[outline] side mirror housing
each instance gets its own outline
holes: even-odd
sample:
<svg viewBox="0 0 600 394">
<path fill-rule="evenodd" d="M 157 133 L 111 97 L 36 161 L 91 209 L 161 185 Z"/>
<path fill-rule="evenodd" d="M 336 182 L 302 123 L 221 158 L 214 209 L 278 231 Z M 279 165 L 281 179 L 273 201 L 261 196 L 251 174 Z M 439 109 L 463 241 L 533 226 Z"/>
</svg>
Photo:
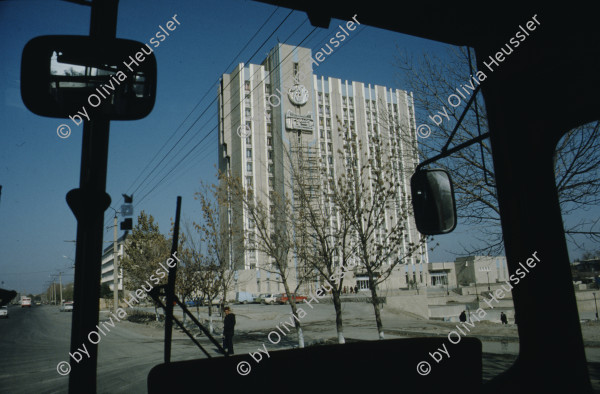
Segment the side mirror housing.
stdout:
<svg viewBox="0 0 600 394">
<path fill-rule="evenodd" d="M 452 182 L 448 173 L 442 169 L 423 169 L 417 171 L 411 178 L 411 187 L 412 201 L 417 229 L 423 234 L 430 235 L 446 234 L 452 232 L 455 228 L 457 224 L 456 217 L 456 207 Z"/>
<path fill-rule="evenodd" d="M 150 113 L 154 105 L 156 92 L 156 60 L 152 51 L 140 42 L 122 39 L 100 39 L 87 36 L 40 36 L 29 41 L 23 50 L 21 68 L 21 94 L 25 106 L 37 115 L 60 118 L 67 118 L 81 112 L 91 119 L 98 118 L 113 120 L 128 120 L 141 119 Z"/>
</svg>

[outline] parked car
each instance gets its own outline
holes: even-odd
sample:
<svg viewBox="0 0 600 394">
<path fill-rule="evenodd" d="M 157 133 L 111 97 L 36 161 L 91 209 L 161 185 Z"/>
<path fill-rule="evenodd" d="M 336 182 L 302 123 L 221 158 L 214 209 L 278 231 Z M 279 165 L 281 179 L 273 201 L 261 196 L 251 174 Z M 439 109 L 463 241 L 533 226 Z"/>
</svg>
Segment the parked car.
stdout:
<svg viewBox="0 0 600 394">
<path fill-rule="evenodd" d="M 186 305 L 190 307 L 197 306 L 201 306 L 202 304 L 201 300 L 200 299 L 197 299 L 193 300 L 189 300 L 185 302 Z"/>
<path fill-rule="evenodd" d="M 280 304 L 285 304 L 289 302 L 290 296 L 289 296 L 285 293 L 278 295 L 276 299 L 276 302 Z M 306 300 L 308 298 L 305 296 L 295 294 L 297 295 L 293 296 L 296 303 L 298 303 Z"/>
<path fill-rule="evenodd" d="M 214 306 L 218 306 L 220 304 L 221 300 L 218 296 L 211 301 L 213 307 Z M 209 301 L 208 299 L 204 299 L 203 302 L 204 305 L 209 305 Z"/>
<path fill-rule="evenodd" d="M 0 309 L 0 317 L 4 318 L 8 318 L 8 310 L 7 306 L 1 306 Z"/>
<path fill-rule="evenodd" d="M 72 312 L 73 310 L 73 308 L 74 302 L 70 301 L 66 301 L 68 302 L 64 302 L 60 309 L 61 312 Z"/>
<path fill-rule="evenodd" d="M 271 305 L 276 303 L 276 299 L 277 295 L 276 294 L 264 293 L 255 298 L 255 302 L 257 303 L 266 304 L 271 304 Z"/>
</svg>

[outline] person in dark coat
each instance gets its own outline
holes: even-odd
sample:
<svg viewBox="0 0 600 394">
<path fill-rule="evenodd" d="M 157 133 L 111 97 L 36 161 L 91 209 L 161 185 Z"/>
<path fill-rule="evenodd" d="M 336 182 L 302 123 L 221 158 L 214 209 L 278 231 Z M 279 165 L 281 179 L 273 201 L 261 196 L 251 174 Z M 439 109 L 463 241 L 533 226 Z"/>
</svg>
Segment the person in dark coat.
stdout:
<svg viewBox="0 0 600 394">
<path fill-rule="evenodd" d="M 225 307 L 224 310 L 225 314 L 224 323 L 224 328 L 223 332 L 224 336 L 223 343 L 223 347 L 225 350 L 225 355 L 234 355 L 233 345 L 233 341 L 232 341 L 234 333 L 234 328 L 236 323 L 235 314 L 232 313 L 230 307 Z"/>
<path fill-rule="evenodd" d="M 459 316 L 460 322 L 466 322 L 466 320 L 467 320 L 465 311 L 462 311 L 460 315 Z"/>
<path fill-rule="evenodd" d="M 358 294 L 358 286 L 356 285 L 354 289 L 355 294 Z"/>
<path fill-rule="evenodd" d="M 506 324 L 508 323 L 507 318 L 507 316 L 503 313 L 505 312 L 501 312 L 501 316 L 500 314 L 502 324 Z"/>
</svg>

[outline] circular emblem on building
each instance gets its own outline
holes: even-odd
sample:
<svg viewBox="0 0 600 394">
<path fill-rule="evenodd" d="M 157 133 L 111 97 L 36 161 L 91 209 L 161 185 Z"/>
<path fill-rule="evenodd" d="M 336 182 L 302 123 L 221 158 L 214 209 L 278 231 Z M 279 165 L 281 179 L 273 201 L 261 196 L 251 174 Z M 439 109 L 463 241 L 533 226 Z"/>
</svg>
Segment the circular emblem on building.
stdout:
<svg viewBox="0 0 600 394">
<path fill-rule="evenodd" d="M 309 96 L 309 92 L 304 86 L 299 84 L 296 84 L 289 88 L 288 92 L 288 96 L 291 102 L 296 105 L 301 106 L 307 103 Z"/>
</svg>

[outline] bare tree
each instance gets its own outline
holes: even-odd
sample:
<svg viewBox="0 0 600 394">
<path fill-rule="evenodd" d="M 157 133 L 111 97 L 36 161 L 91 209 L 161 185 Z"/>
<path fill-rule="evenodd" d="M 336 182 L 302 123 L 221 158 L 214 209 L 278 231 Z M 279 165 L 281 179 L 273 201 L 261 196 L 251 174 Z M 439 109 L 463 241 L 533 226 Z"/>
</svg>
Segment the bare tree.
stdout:
<svg viewBox="0 0 600 394">
<path fill-rule="evenodd" d="M 261 267 L 265 271 L 278 275 L 288 297 L 293 316 L 303 317 L 306 312 L 298 306 L 294 297 L 303 282 L 312 275 L 312 269 L 307 265 L 295 259 L 301 257 L 302 253 L 294 253 L 296 247 L 302 248 L 296 238 L 299 223 L 296 219 L 289 196 L 282 196 L 275 192 L 270 195 L 255 196 L 253 189 L 246 189 L 238 178 L 222 176 L 222 180 L 228 185 L 229 191 L 234 198 L 242 202 L 244 211 L 251 223 L 251 227 L 244 236 L 249 240 L 249 247 L 265 254 L 271 260 Z M 304 347 L 304 336 L 299 319 L 297 317 L 294 321 L 300 349 Z M 265 205 L 264 201 L 269 201 L 269 206 Z"/>
<path fill-rule="evenodd" d="M 179 300 L 184 304 L 196 294 L 200 285 L 197 273 L 197 261 L 193 258 L 194 250 L 189 248 L 190 240 L 185 231 L 180 231 L 179 238 L 180 245 L 178 249 L 178 254 L 180 261 L 178 262 L 175 287 Z M 183 324 L 186 320 L 187 316 L 184 312 L 183 317 Z"/>
<path fill-rule="evenodd" d="M 192 223 L 200 238 L 200 243 L 205 245 L 205 250 L 201 250 L 200 245 L 194 245 L 192 257 L 196 263 L 197 273 L 200 278 L 200 285 L 199 289 L 208 303 L 208 309 L 211 331 L 213 330 L 212 310 L 213 302 L 220 293 L 222 296 L 220 305 L 224 304 L 234 276 L 235 261 L 231 255 L 227 252 L 231 236 L 230 229 L 223 224 L 219 217 L 220 207 L 226 200 L 226 193 L 220 185 L 211 185 L 201 184 L 201 190 L 195 194 L 195 199 L 199 201 L 201 206 L 201 221 Z"/>
<path fill-rule="evenodd" d="M 381 319 L 377 286 L 385 281 L 398 265 L 407 263 L 418 251 L 422 253 L 426 238 L 418 233 L 414 235 L 420 239 L 411 240 L 408 223 L 412 216 L 412 212 L 408 197 L 402 193 L 401 181 L 391 155 L 406 155 L 409 160 L 414 156 L 409 146 L 405 151 L 398 151 L 399 143 L 397 130 L 379 128 L 370 137 L 370 144 L 365 143 L 354 130 L 339 126 L 338 130 L 345 146 L 338 152 L 338 163 L 343 163 L 343 170 L 335 180 L 332 190 L 333 200 L 342 217 L 349 223 L 351 235 L 353 239 L 351 248 L 356 251 L 356 255 L 359 262 L 359 269 L 363 269 L 368 278 L 371 300 L 374 310 L 379 338 L 384 339 L 383 325 Z M 411 161 L 407 160 L 404 165 L 410 166 Z"/>
<path fill-rule="evenodd" d="M 302 241 L 297 248 L 300 258 L 319 274 L 319 282 L 326 283 L 330 289 L 336 314 L 336 328 L 338 336 L 338 343 L 344 343 L 341 297 L 344 275 L 341 271 L 341 267 L 345 266 L 352 255 L 349 251 L 350 231 L 350 225 L 344 216 L 338 217 L 332 198 L 330 187 L 324 164 L 314 157 L 308 145 L 298 144 L 285 152 L 290 164 L 291 181 L 289 186 L 294 192 L 294 209 L 298 220 L 295 221 L 296 237 Z"/>
<path fill-rule="evenodd" d="M 414 103 L 420 119 L 418 123 L 428 125 L 432 135 L 427 136 L 424 130 L 419 139 L 419 153 L 424 159 L 439 153 L 448 140 L 474 90 L 488 78 L 484 72 L 475 70 L 475 60 L 466 48 L 451 48 L 445 57 L 425 55 L 417 60 L 400 55 L 398 62 L 401 84 L 414 93 Z M 478 144 L 473 145 L 435 163 L 451 173 L 456 194 L 458 215 L 462 223 L 472 226 L 480 234 L 472 236 L 478 241 L 470 245 L 462 245 L 463 251 L 455 253 L 482 254 L 503 254 L 504 250 L 490 145 L 487 139 Z M 600 203 L 600 122 L 593 122 L 569 131 L 557 145 L 555 161 L 556 182 L 563 215 Z M 478 96 L 461 123 L 451 145 L 456 145 L 488 132 L 487 116 L 482 98 Z M 584 219 L 566 230 L 573 241 L 576 234 L 584 235 L 595 242 L 600 241 L 599 233 L 594 231 L 595 221 Z M 381 121 L 390 122 L 389 114 L 384 111 L 381 116 Z"/>
<path fill-rule="evenodd" d="M 598 259 L 600 255 L 600 250 L 596 250 L 595 252 L 593 251 L 585 251 L 581 256 L 578 261 L 583 261 L 587 260 Z"/>
<path fill-rule="evenodd" d="M 191 261 L 189 274 L 193 277 L 194 289 L 194 294 L 199 295 L 201 302 L 208 301 L 209 328 L 210 333 L 214 332 L 213 315 L 213 301 L 221 292 L 221 282 L 219 278 L 219 268 L 212 258 L 204 255 L 197 249 L 189 249 L 189 260 Z M 199 317 L 199 306 L 196 302 L 198 319 Z"/>
</svg>

